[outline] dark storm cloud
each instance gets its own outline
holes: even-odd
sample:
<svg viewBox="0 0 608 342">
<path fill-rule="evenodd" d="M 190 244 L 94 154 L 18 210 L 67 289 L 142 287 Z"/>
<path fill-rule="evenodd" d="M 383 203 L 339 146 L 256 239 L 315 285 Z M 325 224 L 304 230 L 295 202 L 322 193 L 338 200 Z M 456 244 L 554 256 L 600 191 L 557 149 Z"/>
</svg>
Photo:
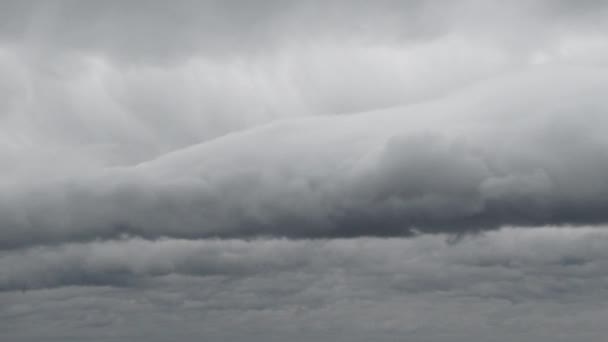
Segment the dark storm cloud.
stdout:
<svg viewBox="0 0 608 342">
<path fill-rule="evenodd" d="M 605 341 L 608 295 L 606 288 L 608 203 L 608 25 L 607 1 L 496 1 L 474 0 L 450 1 L 128 1 L 0 1 L 0 340 L 5 341 L 168 341 L 358 341 Z"/>
<path fill-rule="evenodd" d="M 608 75 L 603 70 L 578 68 L 560 70 L 545 68 L 485 83 L 436 102 L 340 117 L 322 117 L 283 121 L 241 132 L 164 155 L 155 160 L 130 167 L 111 168 L 90 175 L 48 180 L 42 178 L 6 185 L 2 195 L 2 244 L 5 248 L 40 243 L 110 238 L 125 234 L 154 238 L 164 236 L 188 238 L 265 236 L 306 237 L 407 235 L 416 232 L 450 232 L 459 234 L 497 228 L 504 225 L 599 224 L 606 222 L 608 188 L 607 121 L 603 91 L 608 85 Z"/>
</svg>

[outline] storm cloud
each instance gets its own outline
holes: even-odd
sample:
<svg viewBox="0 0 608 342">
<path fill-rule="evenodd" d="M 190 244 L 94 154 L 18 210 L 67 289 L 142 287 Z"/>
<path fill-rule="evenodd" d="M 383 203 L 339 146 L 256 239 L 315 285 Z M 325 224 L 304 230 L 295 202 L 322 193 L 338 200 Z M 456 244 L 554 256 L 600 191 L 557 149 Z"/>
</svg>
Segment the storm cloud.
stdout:
<svg viewBox="0 0 608 342">
<path fill-rule="evenodd" d="M 111 167 L 84 175 L 31 178 L 6 185 L 2 197 L 3 244 L 7 247 L 39 243 L 111 238 L 124 234 L 153 238 L 165 236 L 183 238 L 268 236 L 303 237 L 408 235 L 414 232 L 450 232 L 458 234 L 515 225 L 602 224 L 607 218 L 608 181 L 604 171 L 608 168 L 606 106 L 602 91 L 608 87 L 608 73 L 592 68 L 555 69 L 548 67 L 485 82 L 435 101 L 344 116 L 281 120 L 188 147 L 133 166 Z"/>
<path fill-rule="evenodd" d="M 606 229 L 608 212 L 608 4 L 601 1 L 391 1 L 117 1 L 0 1 L 0 339 L 9 341 L 66 340 L 202 340 L 217 341 L 288 340 L 465 341 L 603 341 L 606 331 Z"/>
</svg>

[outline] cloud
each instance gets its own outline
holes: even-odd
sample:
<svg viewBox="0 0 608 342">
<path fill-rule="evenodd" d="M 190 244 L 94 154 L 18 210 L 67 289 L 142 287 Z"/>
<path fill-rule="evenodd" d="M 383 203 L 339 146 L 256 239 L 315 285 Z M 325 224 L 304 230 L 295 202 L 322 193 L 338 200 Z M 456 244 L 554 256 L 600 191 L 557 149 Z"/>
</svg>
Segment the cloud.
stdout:
<svg viewBox="0 0 608 342">
<path fill-rule="evenodd" d="M 254 4 L 247 1 L 175 1 L 170 4 L 161 1 L 124 3 L 119 1 L 96 2 L 63 0 L 51 2 L 33 1 L 3 1 L 0 34 L 6 41 L 24 43 L 37 50 L 56 51 L 89 51 L 128 63 L 137 62 L 160 62 L 178 60 L 192 54 L 203 54 L 223 57 L 243 53 L 263 53 L 269 49 L 276 49 L 295 41 L 318 40 L 340 41 L 345 39 L 363 41 L 406 42 L 432 39 L 459 32 L 485 39 L 497 40 L 515 47 L 528 48 L 563 34 L 563 29 L 585 31 L 603 24 L 602 16 L 606 14 L 606 5 L 600 1 L 584 1 L 573 4 L 568 1 L 515 1 L 511 2 L 466 0 L 439 4 L 428 1 L 336 1 L 329 2 L 311 1 L 304 3 L 296 1 L 259 1 Z M 516 20 L 517 27 L 511 24 Z"/>
<path fill-rule="evenodd" d="M 314 237 L 410 234 L 415 231 L 465 233 L 508 225 L 599 224 L 606 222 L 605 197 L 608 190 L 604 175 L 608 163 L 604 128 L 606 107 L 601 93 L 608 79 L 602 70 L 581 68 L 562 69 L 545 68 L 484 83 L 438 101 L 347 116 L 319 117 L 280 121 L 192 146 L 135 166 L 115 167 L 88 174 L 58 179 L 18 182 L 6 186 L 2 196 L 3 247 L 41 243 L 115 237 L 125 233 L 151 238 L 164 236 L 185 238 L 265 236 Z"/>
<path fill-rule="evenodd" d="M 606 252 L 608 142 L 607 5 L 600 1 L 327 1 L 128 1 L 0 1 L 0 339 L 14 341 L 123 340 L 290 341 L 396 341 L 603 341 L 606 335 Z"/>
<path fill-rule="evenodd" d="M 513 67 L 515 63 L 499 50 L 475 45 L 456 37 L 415 47 L 367 46 L 347 43 L 336 45 L 327 43 L 301 44 L 260 58 L 244 58 L 239 61 L 214 61 L 203 55 L 191 55 L 187 61 L 169 66 L 140 64 L 130 67 L 120 66 L 100 55 L 82 53 L 37 61 L 29 50 L 13 46 L 0 47 L 0 70 L 3 80 L 2 86 L 0 155 L 12 177 L 24 177 L 44 167 L 46 175 L 60 165 L 58 174 L 80 173 L 82 169 L 134 164 L 157 157 L 168 152 L 276 120 L 310 116 L 347 114 L 379 108 L 418 102 L 446 94 L 460 87 Z M 446 55 L 452 49 L 462 50 L 461 56 L 454 58 Z M 49 171 L 47 158 L 61 160 Z M 413 83 L 414 77 L 422 80 Z"/>
<path fill-rule="evenodd" d="M 178 1 L 169 6 L 161 2 L 137 3 L 62 1 L 5 1 L 1 9 L 0 72 L 2 76 L 0 110 L 0 154 L 2 166 L 11 179 L 52 174 L 63 176 L 92 172 L 108 166 L 131 165 L 223 135 L 279 120 L 305 116 L 347 114 L 438 99 L 478 81 L 526 69 L 531 64 L 603 66 L 607 49 L 602 28 L 605 5 L 589 2 L 573 11 L 567 4 L 543 1 L 509 3 L 462 1 L 440 6 L 430 2 L 406 1 L 308 3 L 263 1 L 253 5 L 246 2 Z M 471 18 L 469 13 L 480 12 L 485 16 Z M 518 21 L 517 30 L 510 23 Z"/>
<path fill-rule="evenodd" d="M 374 238 L 315 240 L 182 240 L 166 239 L 155 241 L 133 239 L 31 248 L 0 256 L 0 303 L 0 325 L 4 335 L 16 340 L 35 340 L 44 334 L 49 340 L 59 340 L 69 335 L 101 340 L 139 339 L 151 335 L 159 339 L 178 333 L 182 340 L 194 339 L 203 332 L 212 340 L 264 339 L 268 335 L 304 340 L 332 336 L 339 340 L 374 336 L 387 341 L 399 336 L 441 342 L 447 335 L 456 340 L 496 336 L 496 341 L 533 338 L 550 341 L 546 333 L 547 326 L 565 338 L 584 338 L 596 341 L 604 330 L 605 298 L 607 294 L 603 277 L 608 265 L 606 251 L 607 235 L 604 227 L 552 228 L 531 230 L 511 228 L 466 238 L 455 244 L 448 243 L 445 236 L 420 236 L 410 239 L 380 239 Z"/>
<path fill-rule="evenodd" d="M 1 258 L 0 291 L 27 290 L 77 285 L 94 286 L 141 287 L 148 282 L 176 276 L 247 278 L 276 277 L 300 272 L 331 276 L 330 270 L 345 270 L 355 278 L 390 277 L 394 278 L 390 284 L 375 283 L 366 285 L 387 287 L 391 291 L 421 292 L 448 291 L 490 291 L 484 295 L 502 297 L 517 302 L 526 300 L 528 296 L 553 296 L 547 289 L 528 288 L 516 282 L 530 272 L 541 281 L 543 274 L 553 277 L 572 271 L 571 276 L 577 278 L 592 277 L 604 267 L 606 236 L 603 227 L 568 228 L 546 227 L 534 230 L 509 228 L 466 238 L 454 244 L 444 235 L 420 235 L 410 239 L 392 238 L 373 238 L 313 240 L 267 239 L 240 240 L 236 239 L 208 239 L 196 240 L 174 239 L 147 240 L 125 237 L 115 240 L 63 244 L 56 246 L 40 246 L 4 253 Z M 498 279 L 514 283 L 487 288 L 483 282 Z M 542 287 L 560 287 L 543 278 Z"/>
</svg>

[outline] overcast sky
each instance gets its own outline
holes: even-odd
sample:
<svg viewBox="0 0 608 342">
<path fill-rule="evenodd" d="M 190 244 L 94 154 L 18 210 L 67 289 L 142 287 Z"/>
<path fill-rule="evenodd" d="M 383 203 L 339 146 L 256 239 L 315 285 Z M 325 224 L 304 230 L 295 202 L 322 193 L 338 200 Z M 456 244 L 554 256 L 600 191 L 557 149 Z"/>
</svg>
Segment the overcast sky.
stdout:
<svg viewBox="0 0 608 342">
<path fill-rule="evenodd" d="M 318 1 L 232 0 L 170 1 L 0 0 L 0 340 L 5 341 L 487 341 L 604 341 L 608 331 L 608 87 L 608 2 L 597 0 Z"/>
</svg>

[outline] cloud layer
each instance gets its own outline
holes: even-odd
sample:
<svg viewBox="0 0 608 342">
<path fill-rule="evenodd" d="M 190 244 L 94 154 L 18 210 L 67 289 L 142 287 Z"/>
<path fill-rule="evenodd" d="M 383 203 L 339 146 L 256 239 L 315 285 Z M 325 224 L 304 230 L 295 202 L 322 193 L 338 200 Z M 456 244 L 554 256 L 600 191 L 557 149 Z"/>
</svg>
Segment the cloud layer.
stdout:
<svg viewBox="0 0 608 342">
<path fill-rule="evenodd" d="M 0 292 L 0 327 L 7 338 L 18 341 L 44 339 L 52 341 L 78 337 L 102 341 L 139 340 L 143 338 L 161 340 L 177 336 L 183 340 L 194 340 L 203 336 L 212 341 L 264 340 L 268 337 L 304 341 L 312 338 L 345 340 L 374 338 L 384 342 L 406 337 L 424 341 L 467 340 L 473 338 L 486 338 L 491 341 L 530 340 L 542 341 L 569 340 L 601 341 L 605 332 L 606 299 L 608 295 L 604 275 L 608 266 L 606 228 L 580 227 L 576 229 L 555 228 L 525 229 L 507 229 L 465 239 L 450 245 L 444 236 L 421 236 L 411 239 L 268 240 L 171 240 L 147 241 L 135 239 L 33 248 L 0 258 L 0 287 L 4 292 Z M 30 288 L 37 291 L 14 292 Z"/>
<path fill-rule="evenodd" d="M 265 236 L 312 237 L 410 234 L 415 231 L 466 233 L 507 225 L 598 224 L 606 222 L 608 187 L 604 171 L 608 168 L 606 107 L 602 89 L 608 88 L 608 73 L 596 68 L 554 68 L 549 67 L 484 82 L 436 101 L 345 116 L 282 120 L 168 153 L 150 161 L 132 166 L 112 167 L 82 175 L 7 183 L 2 196 L 3 245 L 7 247 L 38 243 L 114 237 L 125 233 L 151 238 L 164 236 L 185 238 Z"/>
<path fill-rule="evenodd" d="M 0 0 L 0 340 L 204 341 L 604 341 L 606 336 L 608 187 L 608 5 L 601 1 L 481 1 L 273 1 L 146 1 Z"/>
<path fill-rule="evenodd" d="M 443 291 L 490 291 L 485 294 L 516 302 L 527 300 L 528 296 L 552 296 L 551 291 L 580 282 L 576 278 L 589 278 L 591 282 L 584 286 L 602 286 L 600 276 L 608 265 L 605 247 L 608 238 L 602 227 L 582 227 L 577 232 L 567 228 L 546 227 L 528 232 L 524 229 L 508 228 L 478 236 L 465 238 L 455 243 L 445 235 L 421 235 L 410 239 L 380 238 L 314 240 L 265 239 L 257 240 L 192 240 L 176 239 L 146 240 L 126 237 L 116 240 L 34 247 L 1 256 L 0 291 L 9 291 L 72 286 L 97 286 L 142 287 L 147 282 L 174 276 L 246 278 L 251 277 L 281 277 L 302 272 L 323 277 L 339 270 L 350 276 L 393 278 L 395 284 L 388 283 L 381 286 L 396 286 L 393 290 L 413 293 Z M 555 277 L 571 271 L 573 279 L 563 284 L 541 279 L 544 275 Z M 517 282 L 526 277 L 538 278 L 540 288 L 528 287 Z M 503 280 L 509 283 L 499 286 L 492 284 L 484 285 L 485 281 L 493 282 Z M 599 284 L 592 283 L 597 276 Z M 377 287 L 383 282 L 378 280 Z"/>
<path fill-rule="evenodd" d="M 244 2 L 153 2 L 143 6 L 118 2 L 3 2 L 0 54 L 0 121 L 0 162 L 2 169 L 0 204 L 2 248 L 114 237 L 126 233 L 151 238 L 165 236 L 182 238 L 260 236 L 312 237 L 409 234 L 414 231 L 463 233 L 508 225 L 592 224 L 605 222 L 607 187 L 603 174 L 607 167 L 603 93 L 608 77 L 605 70 L 604 4 L 591 2 L 571 7 L 570 3 L 541 1 L 508 3 L 465 1 L 442 5 L 431 2 L 336 2 L 329 4 L 267 1 L 254 5 Z"/>
</svg>

